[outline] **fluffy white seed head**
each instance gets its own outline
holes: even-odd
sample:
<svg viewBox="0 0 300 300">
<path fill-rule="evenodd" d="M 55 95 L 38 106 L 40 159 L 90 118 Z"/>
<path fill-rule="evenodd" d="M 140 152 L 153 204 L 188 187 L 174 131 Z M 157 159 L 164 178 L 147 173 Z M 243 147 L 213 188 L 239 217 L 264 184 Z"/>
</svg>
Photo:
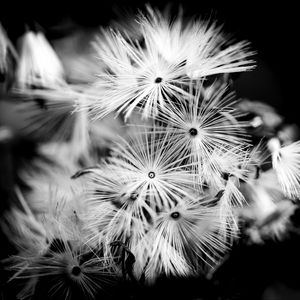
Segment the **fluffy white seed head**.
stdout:
<svg viewBox="0 0 300 300">
<path fill-rule="evenodd" d="M 27 90 L 33 88 L 42 88 L 55 89 L 59 87 L 67 85 L 64 80 L 64 73 L 62 65 L 54 50 L 45 37 L 42 32 L 35 33 L 32 31 L 27 31 L 22 38 L 20 42 L 20 57 L 16 72 L 16 87 L 25 92 Z"/>
<path fill-rule="evenodd" d="M 147 280 L 152 281 L 163 274 L 170 276 L 190 276 L 202 271 L 208 266 L 213 267 L 227 248 L 226 241 L 217 233 L 221 225 L 221 221 L 218 217 L 218 207 L 208 207 L 202 204 L 201 200 L 193 201 L 187 199 L 183 203 L 179 204 L 171 209 L 167 209 L 158 215 L 153 225 L 145 239 L 148 245 L 148 259 L 145 268 L 145 273 Z"/>
</svg>

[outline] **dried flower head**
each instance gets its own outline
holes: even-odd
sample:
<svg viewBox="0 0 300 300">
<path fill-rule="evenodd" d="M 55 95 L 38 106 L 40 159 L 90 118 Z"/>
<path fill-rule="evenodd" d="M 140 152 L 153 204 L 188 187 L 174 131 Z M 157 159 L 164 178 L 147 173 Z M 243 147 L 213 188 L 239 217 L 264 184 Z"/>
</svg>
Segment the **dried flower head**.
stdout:
<svg viewBox="0 0 300 300">
<path fill-rule="evenodd" d="M 147 280 L 152 281 L 156 278 L 164 274 L 168 276 L 189 276 L 203 272 L 208 267 L 213 267 L 220 258 L 229 245 L 218 232 L 223 225 L 222 221 L 219 217 L 219 209 L 217 206 L 213 207 L 209 207 L 206 198 L 202 199 L 187 199 L 183 202 L 170 209 L 167 209 L 157 216 L 151 229 L 145 238 L 147 241 L 147 254 L 148 258 L 145 267 L 145 275 Z"/>
<path fill-rule="evenodd" d="M 10 257 L 9 269 L 16 273 L 10 280 L 26 280 L 24 286 L 18 296 L 22 299 L 39 293 L 43 297 L 48 296 L 51 298 L 73 299 L 74 295 L 83 297 L 87 299 L 94 299 L 96 295 L 101 293 L 112 281 L 113 270 L 112 261 L 98 256 L 83 245 L 77 242 L 65 240 L 62 235 L 61 239 L 53 240 L 48 249 L 48 251 L 40 255 L 33 256 L 28 253 Z"/>
<path fill-rule="evenodd" d="M 210 26 L 204 22 L 192 22 L 184 27 L 181 17 L 172 22 L 169 18 L 148 7 L 148 13 L 139 17 L 139 25 L 143 38 L 143 45 L 138 41 L 127 39 L 121 33 L 110 30 L 102 30 L 101 34 L 95 42 L 95 47 L 102 62 L 106 67 L 107 72 L 98 74 L 99 79 L 95 86 L 99 93 L 99 101 L 93 99 L 87 106 L 91 108 L 95 118 L 101 118 L 111 112 L 124 113 L 126 120 L 135 109 L 142 111 L 142 116 L 146 118 L 159 115 L 159 108 L 168 112 L 167 108 L 172 102 L 174 97 L 178 99 L 183 96 L 190 96 L 186 91 L 190 78 L 197 79 L 216 74 L 246 71 L 253 68 L 253 60 L 247 59 L 254 54 L 248 50 L 248 43 L 243 42 L 228 46 L 225 39 L 220 38 L 220 29 L 216 29 L 214 25 Z"/>
<path fill-rule="evenodd" d="M 211 181 L 211 175 L 215 174 L 220 177 L 222 172 L 226 172 L 224 166 L 230 157 L 241 163 L 245 158 L 247 142 L 247 138 L 245 130 L 246 124 L 237 120 L 241 113 L 235 106 L 235 101 L 232 93 L 226 95 L 227 88 L 216 88 L 210 98 L 206 98 L 203 94 L 204 89 L 202 82 L 190 83 L 189 91 L 192 98 L 177 102 L 170 106 L 167 112 L 163 112 L 156 118 L 160 121 L 166 124 L 166 131 L 172 133 L 173 142 L 173 146 L 180 155 L 184 156 L 189 155 L 191 162 L 195 164 L 196 169 L 202 178 L 202 182 L 209 180 Z M 233 164 L 237 167 L 237 163 Z"/>
</svg>

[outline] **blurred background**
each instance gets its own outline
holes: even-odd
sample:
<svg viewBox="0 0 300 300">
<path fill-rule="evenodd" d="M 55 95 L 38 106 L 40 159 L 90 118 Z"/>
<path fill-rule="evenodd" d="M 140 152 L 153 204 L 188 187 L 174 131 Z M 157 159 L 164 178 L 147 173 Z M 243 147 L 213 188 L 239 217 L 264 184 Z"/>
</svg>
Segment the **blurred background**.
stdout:
<svg viewBox="0 0 300 300">
<path fill-rule="evenodd" d="M 235 3 L 231 1 L 221 6 L 212 1 L 171 1 L 107 1 L 109 2 L 85 0 L 79 2 L 75 1 L 71 3 L 63 2 L 41 1 L 36 3 L 25 1 L 21 4 L 14 1 L 6 1 L 5 5 L 1 5 L 0 16 L 0 21 L 14 44 L 24 32 L 26 25 L 38 24 L 52 43 L 58 44 L 78 30 L 86 32 L 95 32 L 100 25 L 105 26 L 109 24 L 112 19 L 117 19 L 124 11 L 135 12 L 139 8 L 143 8 L 146 2 L 163 9 L 168 3 L 175 7 L 181 4 L 188 15 L 196 15 L 217 20 L 219 24 L 224 23 L 224 30 L 238 40 L 249 40 L 256 51 L 257 68 L 251 72 L 242 74 L 237 77 L 234 83 L 238 96 L 265 102 L 275 108 L 287 123 L 300 125 L 300 119 L 298 115 L 298 81 L 299 49 L 297 45 L 299 24 L 298 10 L 288 3 L 268 4 L 262 2 L 242 1 Z M 254 245 L 250 246 L 242 240 L 234 246 L 230 257 L 218 271 L 214 281 L 207 284 L 191 281 L 185 285 L 188 290 L 180 291 L 172 284 L 170 293 L 166 297 L 177 293 L 188 296 L 192 299 L 236 299 L 289 300 L 300 299 L 300 285 L 298 273 L 300 269 L 300 243 L 299 232 L 293 231 L 283 241 L 268 241 L 262 245 Z M 295 224 L 300 224 L 298 210 L 294 217 Z"/>
</svg>

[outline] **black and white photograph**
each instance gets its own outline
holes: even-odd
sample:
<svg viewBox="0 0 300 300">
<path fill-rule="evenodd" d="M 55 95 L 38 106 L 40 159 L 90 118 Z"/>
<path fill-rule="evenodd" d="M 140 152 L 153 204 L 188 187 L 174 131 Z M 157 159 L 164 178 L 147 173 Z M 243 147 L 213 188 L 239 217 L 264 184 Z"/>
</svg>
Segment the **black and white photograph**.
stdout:
<svg viewBox="0 0 300 300">
<path fill-rule="evenodd" d="M 299 84 L 298 9 L 288 3 L 229 1 L 219 4 L 214 1 L 160 1 L 114 0 L 106 2 L 88 0 L 80 2 L 54 1 L 3 1 L 0 13 L 0 300 L 292 300 L 300 300 L 300 149 Z"/>
</svg>

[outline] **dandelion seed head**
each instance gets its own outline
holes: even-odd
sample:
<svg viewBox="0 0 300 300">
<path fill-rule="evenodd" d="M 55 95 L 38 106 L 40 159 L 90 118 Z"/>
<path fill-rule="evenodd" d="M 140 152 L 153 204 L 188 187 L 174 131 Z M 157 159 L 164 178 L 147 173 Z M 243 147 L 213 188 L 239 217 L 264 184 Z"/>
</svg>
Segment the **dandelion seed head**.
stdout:
<svg viewBox="0 0 300 300">
<path fill-rule="evenodd" d="M 181 201 L 180 195 L 186 195 L 185 189 L 193 185 L 193 175 L 188 173 L 184 168 L 184 165 L 180 165 L 183 159 L 177 157 L 177 153 L 172 151 L 172 142 L 173 138 L 168 134 L 161 133 L 160 130 L 151 132 L 147 132 L 145 129 L 134 135 L 129 142 L 125 140 L 118 144 L 114 150 L 115 154 L 110 161 L 111 165 L 110 167 L 119 172 L 119 176 L 128 182 L 128 191 L 132 192 L 136 191 L 137 186 L 139 189 L 140 197 L 150 201 L 150 206 L 172 206 L 177 201 Z"/>
<path fill-rule="evenodd" d="M 146 266 L 146 279 L 151 281 L 162 274 L 171 275 L 191 276 L 200 267 L 201 263 L 210 267 L 220 259 L 216 254 L 224 252 L 227 246 L 225 242 L 215 233 L 220 229 L 222 221 L 218 218 L 219 207 L 212 208 L 205 205 L 206 200 L 199 201 L 187 199 L 183 202 L 170 209 L 168 209 L 157 215 L 156 219 L 148 234 L 144 238 L 149 251 L 145 254 L 148 258 Z"/>
<path fill-rule="evenodd" d="M 210 27 L 208 22 L 196 21 L 183 25 L 182 15 L 172 21 L 168 14 L 164 15 L 148 6 L 145 14 L 141 13 L 138 19 L 139 27 L 145 43 L 144 47 L 137 41 L 133 41 L 129 37 L 125 38 L 123 34 L 117 31 L 103 29 L 93 44 L 101 61 L 101 67 L 95 91 L 98 95 L 98 100 L 90 102 L 90 108 L 96 118 L 102 118 L 111 112 L 124 113 L 127 120 L 136 108 L 142 112 L 143 118 L 156 117 L 160 111 L 171 105 L 174 98 L 178 99 L 190 96 L 186 90 L 189 84 L 190 77 L 194 79 L 202 79 L 210 75 L 245 71 L 253 68 L 253 62 L 249 57 L 254 53 L 248 50 L 248 44 L 244 42 L 231 45 L 224 50 L 220 49 L 227 44 L 221 33 L 221 30 L 214 25 Z M 103 65 L 107 67 L 108 73 L 103 73 Z"/>
<path fill-rule="evenodd" d="M 10 262 L 9 269 L 16 272 L 14 279 L 21 279 L 25 280 L 24 289 L 21 291 L 20 296 L 31 290 L 33 292 L 38 281 L 43 287 L 48 294 L 54 297 L 58 294 L 63 294 L 66 298 L 70 297 L 73 293 L 80 293 L 89 297 L 93 297 L 107 287 L 113 282 L 112 278 L 114 270 L 111 258 L 101 257 L 94 253 L 79 240 L 67 240 L 62 229 L 60 238 L 53 240 L 47 251 L 41 255 L 32 255 L 32 253 L 26 255 L 23 253 L 11 257 Z M 51 278 L 51 285 L 48 284 Z"/>
<path fill-rule="evenodd" d="M 199 175 L 199 181 L 215 185 L 218 190 L 223 187 L 220 180 L 221 174 L 225 172 L 237 174 L 237 163 L 245 164 L 245 157 L 249 157 L 247 147 L 248 143 L 245 131 L 245 124 L 237 120 L 240 113 L 234 107 L 234 102 L 233 95 L 226 95 L 226 88 L 216 86 L 214 91 L 208 99 L 203 96 L 203 85 L 201 81 L 195 83 L 191 83 L 189 92 L 192 97 L 183 101 L 179 101 L 177 106 L 171 106 L 168 112 L 160 114 L 157 119 L 166 125 L 166 131 L 173 133 L 173 146 L 180 155 L 185 156 L 189 156 L 188 160 L 193 164 L 194 172 Z M 244 172 L 244 166 L 240 172 Z"/>
</svg>

